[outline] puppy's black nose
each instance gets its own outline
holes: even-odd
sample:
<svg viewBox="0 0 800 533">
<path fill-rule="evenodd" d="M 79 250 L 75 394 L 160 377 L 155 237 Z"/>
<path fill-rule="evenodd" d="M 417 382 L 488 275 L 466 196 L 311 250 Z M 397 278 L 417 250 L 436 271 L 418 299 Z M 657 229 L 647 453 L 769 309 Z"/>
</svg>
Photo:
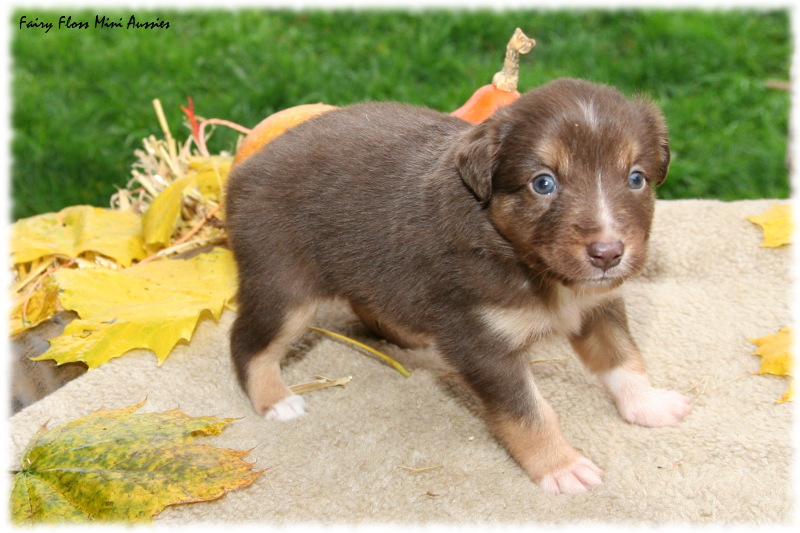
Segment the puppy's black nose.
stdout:
<svg viewBox="0 0 800 533">
<path fill-rule="evenodd" d="M 624 250 L 624 244 L 620 241 L 614 242 L 594 242 L 586 246 L 591 263 L 596 267 L 601 268 L 604 272 L 620 263 Z"/>
</svg>

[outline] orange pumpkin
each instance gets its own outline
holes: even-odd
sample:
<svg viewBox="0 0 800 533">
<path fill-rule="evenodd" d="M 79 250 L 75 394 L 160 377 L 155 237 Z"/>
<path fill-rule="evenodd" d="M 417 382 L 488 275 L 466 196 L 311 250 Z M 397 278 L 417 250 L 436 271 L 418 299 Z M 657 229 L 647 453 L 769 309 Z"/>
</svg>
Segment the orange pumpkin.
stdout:
<svg viewBox="0 0 800 533">
<path fill-rule="evenodd" d="M 451 115 L 461 118 L 476 125 L 490 116 L 499 108 L 509 104 L 516 100 L 521 95 L 517 90 L 509 91 L 504 90 L 497 87 L 493 84 L 489 84 L 481 87 L 459 108 L 451 113 Z"/>
<path fill-rule="evenodd" d="M 475 124 L 480 123 L 491 115 L 499 108 L 509 104 L 521 96 L 517 89 L 519 74 L 519 56 L 530 51 L 536 45 L 535 40 L 527 37 L 518 27 L 507 46 L 503 69 L 495 74 L 491 84 L 485 85 L 476 90 L 466 103 L 450 114 Z"/>
<path fill-rule="evenodd" d="M 275 113 L 264 119 L 247 134 L 238 148 L 234 156 L 233 165 L 238 164 L 275 138 L 290 128 L 315 116 L 337 108 L 338 107 L 317 102 L 316 104 L 304 104 L 288 108 Z"/>
</svg>

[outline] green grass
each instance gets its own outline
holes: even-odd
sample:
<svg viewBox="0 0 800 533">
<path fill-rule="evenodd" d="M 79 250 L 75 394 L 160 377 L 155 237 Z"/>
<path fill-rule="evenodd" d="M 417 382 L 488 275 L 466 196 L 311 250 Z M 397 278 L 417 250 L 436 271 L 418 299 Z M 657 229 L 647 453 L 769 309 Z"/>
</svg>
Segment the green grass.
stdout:
<svg viewBox="0 0 800 533">
<path fill-rule="evenodd" d="M 786 163 L 789 93 L 765 87 L 766 79 L 788 80 L 791 48 L 788 14 L 784 11 L 318 11 L 303 12 L 260 10 L 216 11 L 133 11 L 139 20 L 168 20 L 169 30 L 83 29 L 65 30 L 18 29 L 19 16 L 57 22 L 64 11 L 24 10 L 15 10 L 10 21 L 12 41 L 12 194 L 14 219 L 77 204 L 108 205 L 108 198 L 129 179 L 134 150 L 145 136 L 161 133 L 150 101 L 160 98 L 175 136 L 183 140 L 188 134 L 179 108 L 191 94 L 198 114 L 252 126 L 274 111 L 302 103 L 319 102 L 341 105 L 367 100 L 400 100 L 449 111 L 458 107 L 501 66 L 505 43 L 518 25 L 539 43 L 523 60 L 520 87 L 523 91 L 564 75 L 617 85 L 624 92 L 649 94 L 663 107 L 670 127 L 673 158 L 670 176 L 659 192 L 661 198 L 717 198 L 727 200 L 790 195 Z M 212 151 L 233 150 L 237 134 L 220 128 L 209 144 Z M 132 13 L 99 9 L 92 11 L 70 10 L 73 19 L 94 21 L 95 15 L 127 19 Z"/>
</svg>

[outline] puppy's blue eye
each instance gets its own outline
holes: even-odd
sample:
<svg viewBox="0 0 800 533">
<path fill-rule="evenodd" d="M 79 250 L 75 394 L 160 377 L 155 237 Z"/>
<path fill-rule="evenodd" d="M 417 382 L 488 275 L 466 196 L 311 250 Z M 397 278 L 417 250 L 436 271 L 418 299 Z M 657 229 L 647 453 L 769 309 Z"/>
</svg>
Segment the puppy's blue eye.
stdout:
<svg viewBox="0 0 800 533">
<path fill-rule="evenodd" d="M 549 174 L 540 174 L 531 181 L 531 187 L 536 194 L 547 195 L 554 193 L 557 188 L 557 183 L 555 177 Z"/>
<path fill-rule="evenodd" d="M 635 171 L 630 174 L 628 184 L 631 189 L 639 189 L 643 187 L 645 183 L 645 180 L 642 174 L 637 171 Z"/>
</svg>

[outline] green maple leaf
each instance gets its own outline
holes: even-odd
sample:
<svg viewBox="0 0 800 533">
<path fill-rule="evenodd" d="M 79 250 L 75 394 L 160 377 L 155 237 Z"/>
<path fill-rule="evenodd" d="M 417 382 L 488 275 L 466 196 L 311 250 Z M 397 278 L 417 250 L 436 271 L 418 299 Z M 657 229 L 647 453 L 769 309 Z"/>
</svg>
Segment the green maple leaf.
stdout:
<svg viewBox="0 0 800 533">
<path fill-rule="evenodd" d="M 21 470 L 14 476 L 11 489 L 12 519 L 15 524 L 99 521 L 115 521 L 136 522 L 149 520 L 169 505 L 217 499 L 230 490 L 246 487 L 253 483 L 263 471 L 251 471 L 252 464 L 241 459 L 249 452 L 193 444 L 194 437 L 219 434 L 232 419 L 209 417 L 193 418 L 177 410 L 155 413 L 134 414 L 142 403 L 119 409 L 101 410 L 54 429 L 42 430 L 34 436 L 23 453 Z"/>
</svg>

